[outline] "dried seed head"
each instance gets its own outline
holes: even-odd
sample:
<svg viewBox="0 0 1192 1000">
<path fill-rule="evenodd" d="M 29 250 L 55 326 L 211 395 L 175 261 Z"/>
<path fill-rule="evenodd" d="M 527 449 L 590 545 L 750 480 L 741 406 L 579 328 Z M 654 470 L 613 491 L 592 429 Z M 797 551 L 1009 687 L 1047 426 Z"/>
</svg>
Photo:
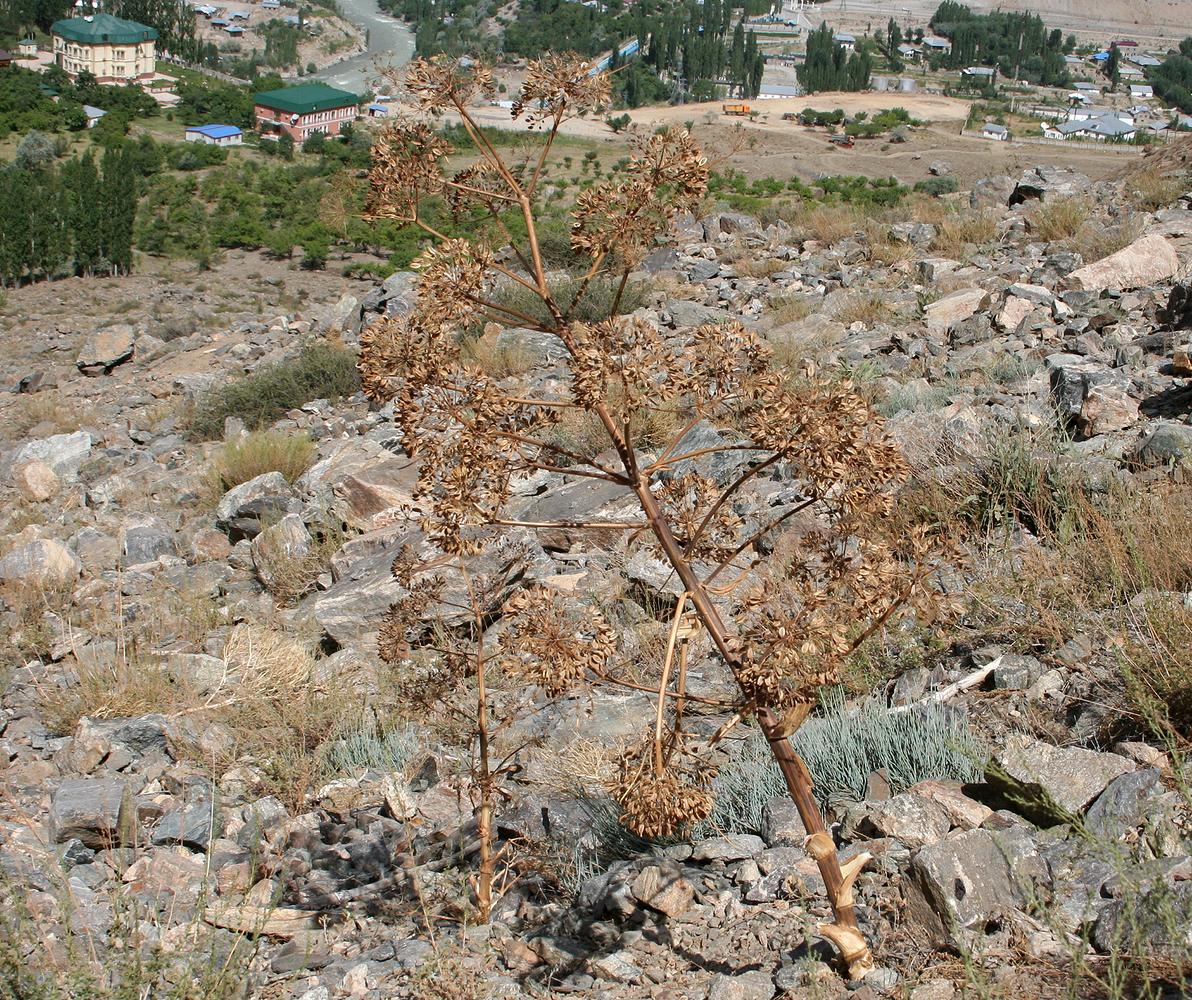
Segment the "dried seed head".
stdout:
<svg viewBox="0 0 1192 1000">
<path fill-rule="evenodd" d="M 506 603 L 504 609 L 506 628 L 500 639 L 503 668 L 554 696 L 576 687 L 593 673 L 602 671 L 616 651 L 616 634 L 598 611 L 568 603 L 559 593 L 541 587 L 518 591 Z"/>
</svg>

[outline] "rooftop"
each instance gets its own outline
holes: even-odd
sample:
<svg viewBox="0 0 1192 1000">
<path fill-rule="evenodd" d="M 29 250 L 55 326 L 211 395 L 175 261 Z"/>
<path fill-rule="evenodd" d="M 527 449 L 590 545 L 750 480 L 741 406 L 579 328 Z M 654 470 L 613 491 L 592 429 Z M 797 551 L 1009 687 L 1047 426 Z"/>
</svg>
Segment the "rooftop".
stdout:
<svg viewBox="0 0 1192 1000">
<path fill-rule="evenodd" d="M 212 138 L 224 138 L 242 134 L 241 129 L 235 126 L 215 124 L 188 126 L 186 132 L 197 132 Z"/>
<path fill-rule="evenodd" d="M 359 104 L 358 95 L 321 84 L 305 84 L 298 86 L 258 93 L 254 97 L 254 103 L 273 109 L 294 114 L 306 114 Z"/>
<path fill-rule="evenodd" d="M 102 44 L 106 43 L 133 44 L 159 38 L 156 30 L 140 23 L 115 17 L 105 12 L 84 17 L 64 19 L 54 22 L 51 28 L 52 34 L 60 36 L 70 41 L 82 44 Z"/>
</svg>

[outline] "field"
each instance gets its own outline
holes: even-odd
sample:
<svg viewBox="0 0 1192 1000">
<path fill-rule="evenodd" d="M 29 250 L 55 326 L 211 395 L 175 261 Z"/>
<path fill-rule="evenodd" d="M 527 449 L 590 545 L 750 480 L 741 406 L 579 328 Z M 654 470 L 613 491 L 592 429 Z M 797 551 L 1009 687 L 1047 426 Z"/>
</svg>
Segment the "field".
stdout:
<svg viewBox="0 0 1192 1000">
<path fill-rule="evenodd" d="M 1068 147 L 997 143 L 959 135 L 970 105 L 965 101 L 929 94 L 825 93 L 803 98 L 753 102 L 760 114 L 756 120 L 725 118 L 720 102 L 644 108 L 629 112 L 633 125 L 646 133 L 663 126 L 689 123 L 704 148 L 711 151 L 744 147 L 716 167 L 721 170 L 731 167 L 750 177 L 802 178 L 807 181 L 826 174 L 853 174 L 878 177 L 893 176 L 908 184 L 929 177 L 929 166 L 938 160 L 946 161 L 963 187 L 978 178 L 1000 173 L 1015 173 L 1044 162 L 1069 167 L 1096 179 L 1114 174 L 1134 158 L 1129 154 L 1076 144 Z M 851 149 L 839 149 L 828 143 L 825 132 L 782 120 L 782 114 L 810 107 L 872 112 L 899 106 L 930 125 L 912 131 L 907 143 L 893 144 L 880 139 L 861 140 Z M 611 155 L 629 142 L 625 134 L 615 135 L 600 119 L 573 120 L 565 124 L 565 133 L 599 140 Z M 508 126 L 509 111 L 495 108 L 477 109 L 477 118 L 492 127 Z"/>
<path fill-rule="evenodd" d="M 1192 0 L 1043 0 L 971 0 L 969 7 L 984 12 L 995 9 L 1026 11 L 1040 15 L 1048 26 L 1076 34 L 1082 41 L 1105 42 L 1115 38 L 1132 38 L 1145 45 L 1156 45 L 1185 37 L 1192 29 Z M 926 24 L 938 6 L 938 0 L 832 0 L 812 6 L 807 15 L 815 24 L 824 19 L 839 30 L 852 29 L 861 30 L 882 25 L 892 16 L 901 23 Z"/>
</svg>

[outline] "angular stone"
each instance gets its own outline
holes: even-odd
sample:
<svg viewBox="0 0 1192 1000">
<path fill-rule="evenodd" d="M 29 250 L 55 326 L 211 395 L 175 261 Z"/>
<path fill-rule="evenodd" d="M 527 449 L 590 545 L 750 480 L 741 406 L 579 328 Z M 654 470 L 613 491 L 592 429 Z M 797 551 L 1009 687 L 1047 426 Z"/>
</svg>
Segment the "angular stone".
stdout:
<svg viewBox="0 0 1192 1000">
<path fill-rule="evenodd" d="M 63 782 L 53 794 L 48 818 L 51 838 L 55 844 L 77 839 L 90 848 L 97 850 L 128 846 L 135 842 L 136 826 L 136 811 L 134 799 L 128 785 L 122 781 L 103 779 L 76 779 Z"/>
<path fill-rule="evenodd" d="M 1123 388 L 1111 385 L 1092 385 L 1082 404 L 1076 423 L 1080 435 L 1086 438 L 1122 430 L 1133 426 L 1138 420 L 1140 415 L 1138 402 L 1131 398 Z"/>
<path fill-rule="evenodd" d="M 1040 661 L 1030 656 L 1008 653 L 1002 655 L 993 675 L 994 685 L 996 689 L 1027 690 L 1044 674 L 1044 667 Z"/>
<path fill-rule="evenodd" d="M 12 550 L 0 559 L 0 581 L 30 584 L 59 586 L 71 584 L 78 578 L 83 566 L 73 552 L 57 541 L 50 539 L 38 539 Z"/>
<path fill-rule="evenodd" d="M 932 333 L 946 332 L 952 325 L 966 319 L 987 306 L 989 294 L 981 288 L 962 288 L 926 305 L 925 312 L 928 331 Z"/>
<path fill-rule="evenodd" d="M 14 466 L 12 472 L 13 483 L 24 500 L 34 503 L 45 502 L 57 496 L 61 489 L 61 481 L 52 468 L 45 462 L 39 459 L 33 459 Z"/>
<path fill-rule="evenodd" d="M 252 541 L 252 557 L 257 576 L 266 588 L 273 591 L 295 561 L 310 553 L 313 540 L 301 517 L 296 514 L 288 514 L 276 524 L 262 530 Z"/>
<path fill-rule="evenodd" d="M 209 799 L 199 799 L 167 812 L 159 821 L 152 834 L 152 842 L 157 845 L 180 845 L 196 850 L 206 850 L 222 831 L 221 810 Z"/>
<path fill-rule="evenodd" d="M 664 869 L 659 866 L 650 866 L 641 870 L 633 882 L 631 889 L 633 896 L 644 905 L 669 917 L 676 917 L 685 912 L 691 905 L 694 898 L 694 887 L 683 877 L 677 866 Z"/>
<path fill-rule="evenodd" d="M 1022 321 L 1032 314 L 1035 308 L 1034 304 L 1026 299 L 1010 296 L 1006 300 L 996 317 L 995 322 L 998 328 L 1006 332 L 1012 332 L 1016 330 Z"/>
<path fill-rule="evenodd" d="M 136 333 L 135 329 L 127 324 L 117 324 L 93 334 L 87 338 L 76 360 L 76 368 L 86 376 L 109 375 L 113 368 L 133 358 Z"/>
<path fill-rule="evenodd" d="M 770 972 L 763 970 L 757 970 L 734 975 L 720 973 L 713 979 L 707 994 L 707 1000 L 771 1000 L 774 994 L 774 981 Z"/>
<path fill-rule="evenodd" d="M 1021 781 L 1040 784 L 1060 806 L 1072 812 L 1080 812 L 1102 792 L 1113 779 L 1136 768 L 1132 762 L 1116 754 L 1102 753 L 1075 747 L 1060 748 L 1023 734 L 1010 737 L 1004 749 L 995 754 L 995 759 L 1013 777 Z"/>
<path fill-rule="evenodd" d="M 867 803 L 865 818 L 880 836 L 895 838 L 913 850 L 939 841 L 948 833 L 952 825 L 947 812 L 943 807 L 927 798 L 905 792 L 884 802 Z"/>
<path fill-rule="evenodd" d="M 215 517 L 217 525 L 226 526 L 248 506 L 260 500 L 278 497 L 287 500 L 293 496 L 292 491 L 284 476 L 279 472 L 265 473 L 235 487 L 225 493 L 217 506 Z"/>
<path fill-rule="evenodd" d="M 1172 422 L 1158 422 L 1135 447 L 1129 457 L 1131 465 L 1144 468 L 1172 466 L 1192 462 L 1192 427 Z"/>
<path fill-rule="evenodd" d="M 1162 282 L 1176 275 L 1179 269 L 1179 259 L 1171 243 L 1164 236 L 1148 235 L 1107 257 L 1073 271 L 1067 279 L 1072 288 L 1087 290 L 1100 290 L 1110 288 L 1128 290 Z"/>
<path fill-rule="evenodd" d="M 327 306 L 316 316 L 312 330 L 317 335 L 333 338 L 341 337 L 350 340 L 359 334 L 362 324 L 362 312 L 360 300 L 354 295 L 346 293 L 337 302 Z"/>
<path fill-rule="evenodd" d="M 1086 825 L 1093 833 L 1115 839 L 1159 813 L 1158 797 L 1164 792 L 1161 782 L 1162 772 L 1156 768 L 1149 768 L 1121 775 L 1114 779 L 1090 806 L 1085 818 Z"/>
<path fill-rule="evenodd" d="M 1172 884 L 1127 893 L 1104 908 L 1093 929 L 1093 942 L 1101 952 L 1118 952 L 1127 948 L 1152 957 L 1161 957 L 1181 961 L 1192 945 L 1192 881 L 1179 881 Z"/>
<path fill-rule="evenodd" d="M 911 862 L 908 898 L 911 917 L 931 933 L 936 942 L 956 946 L 966 943 L 967 931 L 983 929 L 985 923 L 1023 905 L 1027 899 L 1011 865 L 1017 865 L 1012 843 L 999 842 L 990 831 L 979 829 L 950 835 L 940 842 L 922 848 Z"/>
<path fill-rule="evenodd" d="M 16 453 L 13 459 L 13 466 L 36 459 L 42 461 L 51 468 L 56 475 L 65 480 L 72 481 L 76 476 L 79 468 L 90 456 L 92 444 L 91 435 L 84 431 L 80 431 L 69 434 L 56 435 L 27 442 Z"/>
<path fill-rule="evenodd" d="M 716 860 L 725 861 L 732 861 L 750 858 L 764 850 L 766 846 L 765 842 L 759 837 L 747 834 L 738 834 L 706 839 L 693 845 L 691 857 L 692 861 L 703 862 Z"/>
<path fill-rule="evenodd" d="M 163 555 L 176 555 L 174 533 L 161 519 L 148 515 L 135 515 L 126 519 L 122 525 L 119 538 L 120 550 L 120 562 L 123 567 L 138 565 L 153 562 Z"/>
<path fill-rule="evenodd" d="M 808 835 L 797 808 L 789 796 L 781 795 L 771 799 L 763 809 L 761 834 L 766 844 L 771 847 L 802 847 Z"/>
</svg>

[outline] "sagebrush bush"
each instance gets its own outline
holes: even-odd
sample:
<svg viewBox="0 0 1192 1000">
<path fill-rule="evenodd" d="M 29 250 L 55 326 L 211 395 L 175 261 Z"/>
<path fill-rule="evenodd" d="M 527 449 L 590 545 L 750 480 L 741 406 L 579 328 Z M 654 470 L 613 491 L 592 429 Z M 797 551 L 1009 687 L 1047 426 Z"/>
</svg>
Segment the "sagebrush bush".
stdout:
<svg viewBox="0 0 1192 1000">
<path fill-rule="evenodd" d="M 280 472 L 291 484 L 309 467 L 315 454 L 315 443 L 306 434 L 285 434 L 269 431 L 257 431 L 230 442 L 213 459 L 212 474 L 221 493 L 268 472 Z"/>
<path fill-rule="evenodd" d="M 288 412 L 318 398 L 338 399 L 356 392 L 360 385 L 355 354 L 349 349 L 324 342 L 313 342 L 303 347 L 292 359 L 265 367 L 202 395 L 196 404 L 189 422 L 190 433 L 195 439 L 210 440 L 222 437 L 225 420 L 229 417 L 240 418 L 251 431 L 271 424 Z"/>
</svg>

